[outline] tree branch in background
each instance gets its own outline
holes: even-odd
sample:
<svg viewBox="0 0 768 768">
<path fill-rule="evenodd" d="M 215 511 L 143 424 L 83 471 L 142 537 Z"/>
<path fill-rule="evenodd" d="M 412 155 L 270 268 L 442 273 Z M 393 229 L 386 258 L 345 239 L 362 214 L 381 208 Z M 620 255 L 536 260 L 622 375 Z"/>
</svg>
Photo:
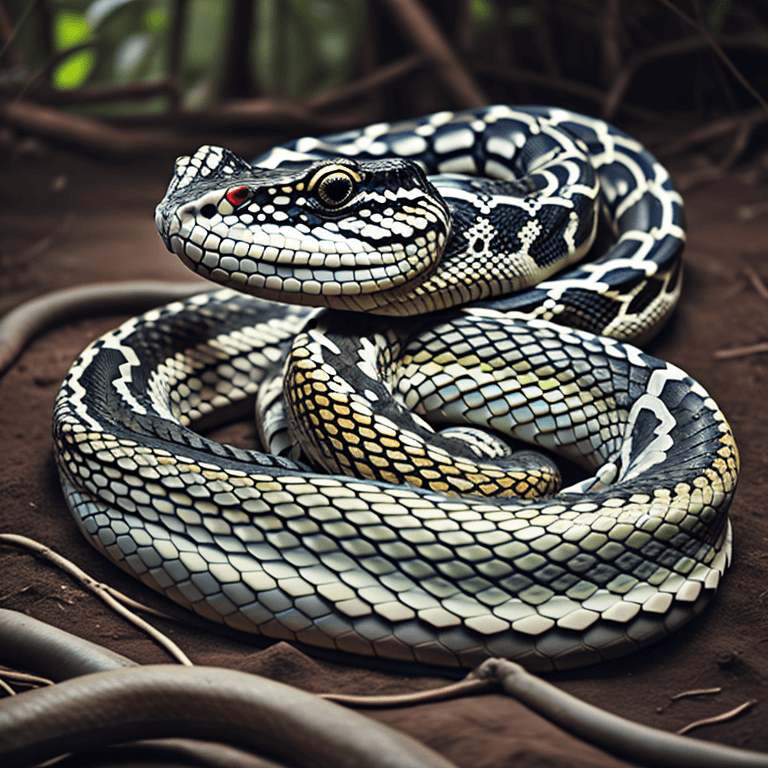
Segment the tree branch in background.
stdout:
<svg viewBox="0 0 768 768">
<path fill-rule="evenodd" d="M 697 185 L 706 182 L 718 180 L 724 177 L 733 167 L 743 154 L 747 147 L 753 131 L 753 124 L 748 122 L 742 122 L 738 127 L 729 147 L 720 159 L 715 162 L 708 162 L 703 166 L 687 172 L 677 174 L 676 179 L 677 186 L 681 192 L 685 192 Z"/>
<path fill-rule="evenodd" d="M 51 90 L 49 85 L 51 72 L 57 65 L 72 54 L 89 48 L 95 45 L 98 41 L 98 36 L 89 40 L 85 41 L 57 54 L 51 56 L 42 69 L 35 73 L 31 73 L 31 78 L 24 84 L 19 92 L 15 97 L 15 101 L 19 101 L 29 92 L 34 91 L 42 82 Z"/>
<path fill-rule="evenodd" d="M 605 97 L 605 92 L 599 88 L 580 82 L 519 68 L 507 67 L 500 67 L 478 62 L 472 65 L 474 71 L 484 75 L 514 82 L 534 85 L 557 92 L 574 96 L 601 105 Z M 617 106 L 629 116 L 649 123 L 658 123 L 661 119 L 659 114 L 633 105 L 622 104 Z"/>
<path fill-rule="evenodd" d="M 403 78 L 428 64 L 425 55 L 413 54 L 389 63 L 348 84 L 319 94 L 304 102 L 266 98 L 233 100 L 208 108 L 192 111 L 169 111 L 158 114 L 115 118 L 112 123 L 57 110 L 39 103 L 24 101 L 0 105 L 0 119 L 19 131 L 32 133 L 43 138 L 76 146 L 91 153 L 118 158 L 139 155 L 170 154 L 193 150 L 202 141 L 213 141 L 211 131 L 252 129 L 255 136 L 244 140 L 234 136 L 221 136 L 219 142 L 245 155 L 268 148 L 261 145 L 258 132 L 329 132 L 342 130 L 384 118 L 368 106 L 339 109 L 341 105 L 363 96 L 371 90 Z M 48 91 L 43 95 L 61 106 L 128 99 L 143 99 L 162 94 L 173 96 L 177 92 L 175 82 L 167 79 L 151 83 L 139 83 L 123 86 L 94 86 L 73 91 Z M 265 136 L 263 141 L 271 143 L 270 136 Z M 332 109 L 332 114 L 322 114 Z"/>
<path fill-rule="evenodd" d="M 223 100 L 248 98 L 258 93 L 251 71 L 251 43 L 253 39 L 254 19 L 254 5 L 253 0 L 233 0 L 229 3 L 230 9 L 230 25 L 225 54 L 225 59 L 220 91 Z"/>
<path fill-rule="evenodd" d="M 386 26 L 388 42 L 395 41 L 398 49 L 383 55 L 374 45 L 368 53 L 370 71 L 355 80 L 300 101 L 278 98 L 252 98 L 242 75 L 250 70 L 249 46 L 253 35 L 252 0 L 237 0 L 232 6 L 232 30 L 226 49 L 232 52 L 225 71 L 222 92 L 230 97 L 218 104 L 192 111 L 183 109 L 181 81 L 186 30 L 191 10 L 189 0 L 174 0 L 167 40 L 167 75 L 159 80 L 118 85 L 98 85 L 63 91 L 42 82 L 63 58 L 97 41 L 91 40 L 62 53 L 37 58 L 45 62 L 19 94 L 19 82 L 26 73 L 21 69 L 5 70 L 6 78 L 0 84 L 0 98 L 16 99 L 16 104 L 0 105 L 0 118 L 13 128 L 100 154 L 114 157 L 187 151 L 218 132 L 218 138 L 237 147 L 258 147 L 285 134 L 330 132 L 389 118 L 392 111 L 411 110 L 430 97 L 440 107 L 443 95 L 434 93 L 432 81 L 437 79 L 457 108 L 473 108 L 490 102 L 475 78 L 481 75 L 546 89 L 599 105 L 602 116 L 610 121 L 619 110 L 633 118 L 656 124 L 663 122 L 664 115 L 625 103 L 626 95 L 639 70 L 650 63 L 711 48 L 724 60 L 737 78 L 764 107 L 700 127 L 660 148 L 662 153 L 673 154 L 705 141 L 732 137 L 729 145 L 710 166 L 691 172 L 697 179 L 721 175 L 741 157 L 756 125 L 768 120 L 768 105 L 733 67 L 722 46 L 765 52 L 765 46 L 746 34 L 713 38 L 703 23 L 687 17 L 667 0 L 658 0 L 695 28 L 699 36 L 660 45 L 633 54 L 628 39 L 626 58 L 620 44 L 624 37 L 621 0 L 603 0 L 602 22 L 599 28 L 590 27 L 592 38 L 602 51 L 603 72 L 608 84 L 606 90 L 576 79 L 554 53 L 564 53 L 549 36 L 547 21 L 551 0 L 542 0 L 543 11 L 534 17 L 532 46 L 543 34 L 549 42 L 542 71 L 474 62 L 470 69 L 457 55 L 451 31 L 460 21 L 449 15 L 449 22 L 440 27 L 443 7 L 435 0 L 430 11 L 423 0 L 380 0 L 374 7 L 377 33 Z M 166 95 L 171 107 L 162 113 L 120 115 L 103 121 L 55 111 L 44 104 L 65 106 L 148 99 Z M 15 27 L 3 23 L 4 0 L 0 0 L 0 44 L 10 52 L 19 29 L 34 8 L 42 14 L 40 22 L 52 23 L 48 1 L 28 0 Z M 426 68 L 434 76 L 417 80 L 427 89 L 389 88 L 387 93 L 412 97 L 388 103 L 374 97 L 385 86 Z M 557 75 L 559 71 L 569 71 L 568 77 Z M 236 98 L 245 91 L 249 98 Z M 377 67 L 382 58 L 389 62 Z"/>
<path fill-rule="evenodd" d="M 107 125 L 98 120 L 74 115 L 49 107 L 27 101 L 21 102 L 0 104 L 0 119 L 13 128 L 45 138 L 64 142 L 97 153 L 116 157 L 154 153 L 162 149 L 172 151 L 174 144 L 178 145 L 178 139 L 174 142 L 174 136 L 148 131 L 124 130 Z"/>
<path fill-rule="evenodd" d="M 768 114 L 761 108 L 756 108 L 732 117 L 718 119 L 685 134 L 657 148 L 656 152 L 663 157 L 677 154 L 699 144 L 722 138 L 730 133 L 741 130 L 744 125 L 749 126 L 750 131 L 754 126 L 768 121 Z"/>
<path fill-rule="evenodd" d="M 49 89 L 37 91 L 33 94 L 37 102 L 49 105 L 68 106 L 87 104 L 94 104 L 119 101 L 143 101 L 159 96 L 168 96 L 172 102 L 179 98 L 179 90 L 174 79 L 166 78 L 150 82 L 140 82 L 111 86 L 90 86 L 68 91 Z"/>
<path fill-rule="evenodd" d="M 326 115 L 318 115 L 303 102 L 265 97 L 253 99 L 231 100 L 212 107 L 182 113 L 179 120 L 174 121 L 179 127 L 188 126 L 199 129 L 268 129 L 278 132 L 286 131 L 290 133 L 298 131 L 325 132 L 339 131 L 352 127 L 360 122 L 352 110 Z M 363 120 L 370 116 L 367 111 Z"/>
<path fill-rule="evenodd" d="M 8 21 L 9 30 L 3 25 L 2 31 L 4 39 L 0 52 L 0 61 L 5 53 L 15 47 L 14 44 L 15 39 L 30 13 L 36 5 L 38 0 L 29 0 L 26 6 L 21 13 L 15 27 L 10 28 L 10 18 L 4 9 L 3 14 Z M 14 55 L 16 58 L 21 56 L 20 52 Z"/>
<path fill-rule="evenodd" d="M 713 36 L 705 26 L 690 17 L 678 8 L 669 0 L 657 0 L 677 15 L 684 21 L 691 26 L 703 37 L 707 40 L 712 49 L 734 76 L 762 107 L 768 116 L 768 104 L 765 100 L 755 89 L 733 63 L 724 51 L 720 44 Z"/>
<path fill-rule="evenodd" d="M 167 73 L 167 77 L 172 85 L 171 106 L 171 111 L 178 111 L 181 107 L 182 102 L 181 79 L 181 67 L 183 44 L 188 5 L 188 0 L 175 0 L 173 7 Z"/>
<path fill-rule="evenodd" d="M 620 44 L 621 30 L 622 26 L 619 0 L 605 0 L 605 4 L 601 18 L 600 33 L 601 46 L 602 50 L 603 80 L 605 84 L 610 83 L 616 72 L 620 71 L 623 59 Z"/>
<path fill-rule="evenodd" d="M 626 92 L 635 76 L 642 67 L 655 61 L 708 49 L 712 47 L 709 41 L 700 37 L 694 37 L 689 39 L 662 44 L 642 51 L 630 58 L 614 75 L 602 100 L 601 117 L 606 120 L 612 120 L 622 102 Z M 721 45 L 743 49 L 752 49 L 765 52 L 765 45 L 753 38 L 745 36 L 728 36 L 721 38 Z"/>
<path fill-rule="evenodd" d="M 365 95 L 403 77 L 427 66 L 429 62 L 423 52 L 405 56 L 384 65 L 351 82 L 330 90 L 324 91 L 308 99 L 306 103 L 309 108 L 320 110 L 338 106 L 339 104 Z"/>
<path fill-rule="evenodd" d="M 556 53 L 556 48 L 553 42 L 550 27 L 549 20 L 551 12 L 550 4 L 551 0 L 539 0 L 538 11 L 538 21 L 535 26 L 535 31 L 537 46 L 541 54 L 545 71 L 550 76 L 555 78 L 560 77 L 562 73 Z"/>
<path fill-rule="evenodd" d="M 413 44 L 428 60 L 438 79 L 460 108 L 474 108 L 490 103 L 487 97 L 446 39 L 431 17 L 417 0 L 379 0 Z"/>
<path fill-rule="evenodd" d="M 0 0 L 0 45 L 2 45 L 2 51 L 0 51 L 0 60 L 3 54 L 8 53 L 9 62 L 12 67 L 23 67 L 25 63 L 24 57 L 22 52 L 17 46 L 13 45 L 13 39 L 15 35 L 13 24 L 2 0 Z"/>
</svg>

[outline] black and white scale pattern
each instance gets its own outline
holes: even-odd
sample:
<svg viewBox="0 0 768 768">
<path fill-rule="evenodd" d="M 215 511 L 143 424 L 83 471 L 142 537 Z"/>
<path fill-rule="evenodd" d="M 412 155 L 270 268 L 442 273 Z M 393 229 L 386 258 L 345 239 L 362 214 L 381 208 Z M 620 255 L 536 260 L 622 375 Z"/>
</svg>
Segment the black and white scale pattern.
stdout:
<svg viewBox="0 0 768 768">
<path fill-rule="evenodd" d="M 680 294 L 680 253 L 685 236 L 682 203 L 664 168 L 634 139 L 606 123 L 565 110 L 541 107 L 513 108 L 501 105 L 462 113 L 445 112 L 397 124 L 381 124 L 320 139 L 307 137 L 272 150 L 255 161 L 256 169 L 220 147 L 203 147 L 193 156 L 180 159 L 166 196 L 157 208 L 158 227 L 170 249 L 199 274 L 265 298 L 394 315 L 423 313 L 494 296 L 505 296 L 491 305 L 503 311 L 514 310 L 625 340 L 640 340 L 667 318 Z M 371 176 L 348 202 L 335 211 L 322 210 L 306 189 L 318 168 L 308 161 L 329 162 L 349 157 Z M 583 256 L 592 242 L 599 201 L 605 208 L 617 241 L 600 256 L 594 256 L 578 268 L 552 276 Z M 236 210 L 225 198 L 225 191 L 238 185 L 248 188 L 248 197 Z"/>
<path fill-rule="evenodd" d="M 467 228 L 444 231 L 445 243 L 463 237 L 478 255 L 493 247 L 493 201 L 470 197 L 474 179 L 437 179 L 436 173 L 492 172 L 510 186 L 534 184 L 492 166 L 500 159 L 545 165 L 561 127 L 561 147 L 583 149 L 599 181 L 617 239 L 606 254 L 512 296 L 412 318 L 324 313 L 223 290 L 146 313 L 93 343 L 74 364 L 57 397 L 54 421 L 57 460 L 67 500 L 85 536 L 123 568 L 197 613 L 249 632 L 352 653 L 443 666 L 473 666 L 489 655 L 509 657 L 535 670 L 581 666 L 622 655 L 665 636 L 703 610 L 731 558 L 728 510 L 738 475 L 738 454 L 727 421 L 703 388 L 685 373 L 626 344 L 578 329 L 587 328 L 623 337 L 651 335 L 677 298 L 682 226 L 680 201 L 663 169 L 634 141 L 602 122 L 560 110 L 495 108 L 466 114 L 443 113 L 409 124 L 374 127 L 324 140 L 338 156 L 374 155 L 386 164 L 373 169 L 333 158 L 271 171 L 258 189 L 239 174 L 253 173 L 225 151 L 208 148 L 181 162 L 157 216 L 165 241 L 195 267 L 222 281 L 235 262 L 245 277 L 244 225 L 226 224 L 241 199 L 251 218 L 251 245 L 270 253 L 274 279 L 305 281 L 276 269 L 306 248 L 324 225 L 315 205 L 301 227 L 285 219 L 303 183 L 304 204 L 327 183 L 327 198 L 339 206 L 351 174 L 370 214 L 376 194 L 390 201 L 378 220 L 358 227 L 356 239 L 383 242 L 380 230 L 434 232 L 434 237 L 377 250 L 382 265 L 399 248 L 407 255 L 405 273 L 430 255 L 445 222 L 462 222 L 455 207 L 436 204 L 429 189 L 456 189 L 468 204 Z M 525 500 L 462 494 L 451 469 L 440 479 L 398 408 L 411 410 L 420 429 L 444 421 L 484 428 L 561 454 L 589 469 L 589 478 L 544 498 Z M 319 472 L 298 461 L 214 443 L 192 431 L 194 422 L 251 396 L 289 357 L 308 421 L 324 425 L 338 464 L 401 468 L 412 485 Z M 301 259 L 333 274 L 367 268 L 341 247 L 324 245 Z M 529 210 L 511 252 L 546 262 Z M 275 165 L 323 147 L 317 139 L 305 139 L 269 155 Z M 180 210 L 194 210 L 218 228 L 217 241 L 183 220 Z M 578 242 L 569 207 L 559 204 L 563 240 Z M 587 198 L 590 186 L 568 157 L 569 177 Z M 442 302 L 456 303 L 462 291 L 448 276 Z M 410 193 L 374 187 L 393 173 Z M 393 154 L 417 158 L 427 170 L 398 163 Z M 373 308 L 396 307 L 404 293 L 393 285 L 392 301 Z M 541 178 L 554 183 L 558 173 L 545 168 Z M 416 288 L 411 297 L 419 306 L 428 299 Z M 369 261 L 370 279 L 386 282 Z M 550 317 L 574 323 L 571 329 L 549 322 Z M 535 194 L 521 197 L 534 209 Z"/>
</svg>

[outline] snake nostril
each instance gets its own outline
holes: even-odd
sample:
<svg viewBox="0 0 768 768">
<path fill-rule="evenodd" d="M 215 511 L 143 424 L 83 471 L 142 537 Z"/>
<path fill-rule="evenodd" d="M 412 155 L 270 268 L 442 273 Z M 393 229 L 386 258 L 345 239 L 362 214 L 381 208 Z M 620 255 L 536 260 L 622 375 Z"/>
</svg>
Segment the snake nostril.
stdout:
<svg viewBox="0 0 768 768">
<path fill-rule="evenodd" d="M 217 210 L 215 206 L 209 203 L 203 206 L 200 210 L 200 214 L 207 219 L 211 219 L 215 215 Z"/>
</svg>

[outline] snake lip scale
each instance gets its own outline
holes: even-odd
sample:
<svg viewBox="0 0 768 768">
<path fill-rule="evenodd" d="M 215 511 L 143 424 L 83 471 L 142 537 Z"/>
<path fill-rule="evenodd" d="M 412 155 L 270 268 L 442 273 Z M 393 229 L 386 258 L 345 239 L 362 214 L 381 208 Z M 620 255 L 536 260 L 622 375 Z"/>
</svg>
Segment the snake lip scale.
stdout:
<svg viewBox="0 0 768 768">
<path fill-rule="evenodd" d="M 707 392 L 682 371 L 631 346 L 655 335 L 679 297 L 684 226 L 681 200 L 664 168 L 635 140 L 600 120 L 555 108 L 497 106 L 291 142 L 250 163 L 214 146 L 180 159 L 155 219 L 164 241 L 190 268 L 230 287 L 169 304 L 130 320 L 91 344 L 74 364 L 59 392 L 53 414 L 56 458 L 67 503 L 85 536 L 118 565 L 184 606 L 240 630 L 350 653 L 445 667 L 473 667 L 488 657 L 507 657 L 534 671 L 570 668 L 615 658 L 663 638 L 702 611 L 731 559 L 731 534 L 727 514 L 738 476 L 738 453 L 727 421 Z M 257 394 L 265 452 L 218 444 L 190 427 Z M 512 438 L 564 456 L 586 468 L 589 477 L 561 490 L 549 459 L 508 448 Z M 598 254 L 592 248 L 599 213 L 607 222 L 611 243 Z M 440 432 L 446 421 L 461 427 Z"/>
</svg>

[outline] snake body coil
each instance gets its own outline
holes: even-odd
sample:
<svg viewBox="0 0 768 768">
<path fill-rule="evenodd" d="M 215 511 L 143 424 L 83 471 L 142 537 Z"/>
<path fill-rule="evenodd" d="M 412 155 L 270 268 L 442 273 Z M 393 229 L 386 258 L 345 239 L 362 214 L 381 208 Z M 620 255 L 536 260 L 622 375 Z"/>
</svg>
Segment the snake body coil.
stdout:
<svg viewBox="0 0 768 768">
<path fill-rule="evenodd" d="M 556 109 L 495 107 L 296 142 L 274 150 L 251 166 L 222 149 L 207 147 L 180 161 L 156 219 L 167 246 L 200 273 L 258 296 L 223 290 L 147 312 L 93 343 L 74 364 L 58 395 L 54 417 L 57 462 L 68 503 L 85 536 L 122 567 L 183 605 L 235 628 L 332 649 L 428 664 L 472 667 L 488 656 L 508 657 L 533 670 L 574 667 L 622 655 L 668 634 L 700 611 L 714 591 L 731 555 L 727 511 L 738 476 L 738 454 L 726 420 L 703 388 L 678 369 L 621 342 L 652 337 L 678 299 L 683 230 L 682 207 L 665 171 L 636 141 L 600 121 Z M 250 451 L 209 441 L 188 427 L 258 392 L 264 438 L 274 453 Z M 561 490 L 550 459 L 507 447 L 507 438 L 551 450 L 587 468 L 590 476 Z M 605 209 L 612 241 L 606 252 L 573 266 L 593 245 L 598 203 Z M 471 429 L 434 431 L 448 421 Z M 322 311 L 294 304 L 332 306 Z"/>
</svg>

